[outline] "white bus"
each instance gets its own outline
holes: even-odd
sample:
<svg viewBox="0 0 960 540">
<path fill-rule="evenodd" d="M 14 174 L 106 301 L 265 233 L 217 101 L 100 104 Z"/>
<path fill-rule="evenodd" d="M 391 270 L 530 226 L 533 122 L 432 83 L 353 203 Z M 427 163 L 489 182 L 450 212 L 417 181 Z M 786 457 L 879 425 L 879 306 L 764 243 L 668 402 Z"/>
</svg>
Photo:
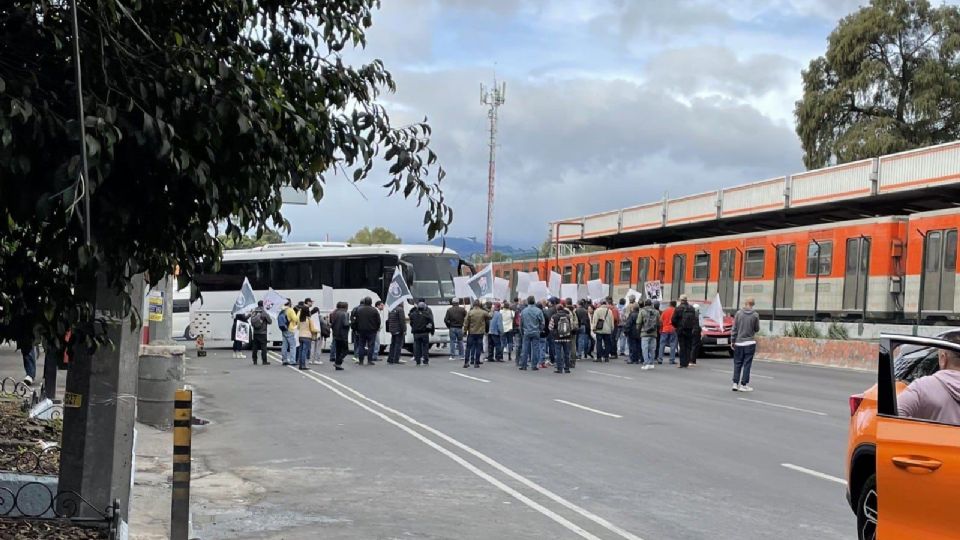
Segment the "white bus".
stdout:
<svg viewBox="0 0 960 540">
<path fill-rule="evenodd" d="M 375 301 L 384 299 L 395 269 L 399 265 L 415 299 L 423 298 L 433 311 L 436 330 L 430 341 L 434 344 L 448 343 L 448 333 L 442 320 L 454 294 L 454 278 L 465 268 L 474 269 L 451 250 L 429 245 L 380 245 L 358 246 L 335 242 L 300 243 L 272 244 L 252 249 L 226 251 L 219 272 L 199 275 L 194 279 L 203 297 L 191 306 L 190 333 L 194 335 L 202 334 L 207 347 L 229 347 L 232 324 L 231 310 L 245 278 L 249 279 L 258 300 L 271 288 L 295 303 L 310 297 L 323 315 L 332 310 L 337 302 L 346 301 L 351 310 L 367 295 Z M 278 326 L 274 323 L 270 327 L 267 341 L 279 346 L 281 338 Z M 323 286 L 333 288 L 332 305 L 323 305 Z M 389 343 L 389 337 L 381 335 L 381 348 Z M 408 331 L 405 342 L 412 343 L 412 337 Z M 409 311 L 411 305 L 407 304 L 404 311 Z"/>
</svg>

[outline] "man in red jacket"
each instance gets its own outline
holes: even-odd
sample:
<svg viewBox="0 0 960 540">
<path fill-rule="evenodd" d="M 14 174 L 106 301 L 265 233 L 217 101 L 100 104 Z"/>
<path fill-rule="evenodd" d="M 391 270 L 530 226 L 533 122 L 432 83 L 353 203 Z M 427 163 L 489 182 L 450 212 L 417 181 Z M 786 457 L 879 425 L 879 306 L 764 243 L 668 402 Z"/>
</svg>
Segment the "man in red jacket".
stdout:
<svg viewBox="0 0 960 540">
<path fill-rule="evenodd" d="M 671 301 L 669 305 L 663 312 L 661 316 L 662 324 L 660 347 L 670 347 L 670 364 L 676 364 L 678 342 L 675 328 L 672 322 L 672 318 L 677 305 L 677 301 Z"/>
</svg>

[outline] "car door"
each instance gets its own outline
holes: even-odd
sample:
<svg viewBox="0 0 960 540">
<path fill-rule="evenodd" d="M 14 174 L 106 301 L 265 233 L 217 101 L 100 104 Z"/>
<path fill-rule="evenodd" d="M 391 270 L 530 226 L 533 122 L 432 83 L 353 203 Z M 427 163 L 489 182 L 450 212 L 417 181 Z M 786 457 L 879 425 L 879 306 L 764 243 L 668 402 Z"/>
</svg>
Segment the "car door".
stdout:
<svg viewBox="0 0 960 540">
<path fill-rule="evenodd" d="M 960 426 L 939 423 L 923 419 L 901 417 L 897 415 L 896 398 L 891 360 L 881 354 L 877 432 L 877 456 L 876 460 L 878 515 L 877 537 L 881 540 L 925 538 L 936 539 L 960 538 L 955 501 L 960 489 Z"/>
</svg>

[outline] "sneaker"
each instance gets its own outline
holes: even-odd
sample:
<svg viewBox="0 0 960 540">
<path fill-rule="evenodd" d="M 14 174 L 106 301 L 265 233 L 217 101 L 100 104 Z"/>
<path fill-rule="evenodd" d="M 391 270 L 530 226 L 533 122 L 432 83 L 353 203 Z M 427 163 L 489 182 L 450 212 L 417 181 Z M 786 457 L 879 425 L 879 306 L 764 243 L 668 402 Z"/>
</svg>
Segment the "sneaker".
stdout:
<svg viewBox="0 0 960 540">
<path fill-rule="evenodd" d="M 424 360 L 422 364 L 426 366 L 429 365 L 429 360 Z"/>
<path fill-rule="evenodd" d="M 739 391 L 742 392 L 753 392 L 754 390 L 753 388 L 747 385 L 740 385 L 739 387 Z"/>
<path fill-rule="evenodd" d="M 469 364 L 467 363 L 466 362 L 463 366 L 463 368 L 469 368 Z"/>
<path fill-rule="evenodd" d="M 32 386 L 34 379 L 28 375 L 24 377 L 23 382 L 24 384 L 28 386 Z"/>
<path fill-rule="evenodd" d="M 733 383 L 732 386 L 731 390 L 735 392 L 738 391 L 739 391 L 740 386 L 736 383 Z"/>
<path fill-rule="evenodd" d="M 451 356 L 447 359 L 451 361 L 452 361 L 456 359 L 454 356 Z"/>
<path fill-rule="evenodd" d="M 265 365 L 269 365 L 272 364 L 268 361 L 263 361 L 262 364 Z"/>
<path fill-rule="evenodd" d="M 335 366 L 335 370 L 337 371 L 341 371 L 345 369 L 341 366 Z"/>
<path fill-rule="evenodd" d="M 401 359 L 400 359 L 396 362 L 394 363 L 401 364 L 405 364 L 407 363 L 405 360 Z"/>
<path fill-rule="evenodd" d="M 564 372 L 565 374 L 569 374 L 572 372 L 568 369 L 565 369 Z"/>
</svg>

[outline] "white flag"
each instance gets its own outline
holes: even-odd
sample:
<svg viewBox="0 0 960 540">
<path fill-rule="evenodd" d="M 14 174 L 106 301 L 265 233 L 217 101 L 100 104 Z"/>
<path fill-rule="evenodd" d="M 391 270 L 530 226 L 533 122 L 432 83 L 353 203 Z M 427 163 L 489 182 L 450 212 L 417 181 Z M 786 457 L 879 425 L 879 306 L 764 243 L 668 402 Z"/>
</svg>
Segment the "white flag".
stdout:
<svg viewBox="0 0 960 540">
<path fill-rule="evenodd" d="M 393 275 L 385 302 L 389 310 L 392 310 L 405 301 L 412 298 L 409 288 L 403 277 L 401 267 L 397 266 Z"/>
<path fill-rule="evenodd" d="M 714 321 L 720 326 L 720 330 L 723 331 L 725 314 L 721 302 L 719 293 L 718 292 L 713 300 L 704 312 L 704 316 Z"/>
<path fill-rule="evenodd" d="M 287 299 L 281 295 L 271 288 L 270 288 L 262 299 L 264 303 L 264 310 L 269 313 L 270 313 L 273 318 L 276 319 L 284 305 Z"/>
<path fill-rule="evenodd" d="M 493 290 L 494 282 L 493 269 L 492 265 L 487 265 L 484 269 L 469 279 L 468 285 L 473 293 L 475 298 L 479 299 L 481 298 L 493 296 Z"/>
<path fill-rule="evenodd" d="M 457 298 L 464 299 L 468 299 L 473 298 L 473 293 L 468 284 L 470 278 L 462 275 L 453 277 L 455 291 L 454 293 Z"/>
<path fill-rule="evenodd" d="M 235 315 L 238 313 L 245 313 L 257 307 L 257 302 L 251 285 L 248 279 L 245 277 L 240 292 L 231 311 L 231 315 Z"/>
</svg>

